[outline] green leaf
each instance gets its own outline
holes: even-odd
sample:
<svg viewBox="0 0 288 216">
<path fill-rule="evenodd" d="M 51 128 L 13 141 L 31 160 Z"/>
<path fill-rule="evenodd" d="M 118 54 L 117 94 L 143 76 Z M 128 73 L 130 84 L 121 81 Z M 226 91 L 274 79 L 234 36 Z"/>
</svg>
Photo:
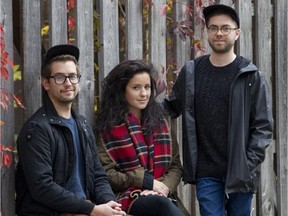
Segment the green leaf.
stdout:
<svg viewBox="0 0 288 216">
<path fill-rule="evenodd" d="M 14 65 L 13 70 L 14 72 L 13 77 L 14 81 L 19 80 L 23 79 L 22 78 L 22 72 L 19 70 L 20 66 L 21 65 Z"/>
</svg>

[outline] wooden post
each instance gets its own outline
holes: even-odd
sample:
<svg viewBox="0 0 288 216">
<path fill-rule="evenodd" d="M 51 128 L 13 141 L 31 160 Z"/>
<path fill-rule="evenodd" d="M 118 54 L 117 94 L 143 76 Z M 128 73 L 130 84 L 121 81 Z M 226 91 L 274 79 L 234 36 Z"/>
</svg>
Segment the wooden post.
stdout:
<svg viewBox="0 0 288 216">
<path fill-rule="evenodd" d="M 49 14 L 49 41 L 50 47 L 60 44 L 66 44 L 67 42 L 67 0 L 52 0 L 50 1 Z"/>
<path fill-rule="evenodd" d="M 100 50 L 98 58 L 99 58 L 99 66 L 100 70 L 99 75 L 100 88 L 99 92 L 101 93 L 101 82 L 106 76 L 119 62 L 119 39 L 118 35 L 119 31 L 118 18 L 118 0 L 98 0 L 99 9 L 98 13 L 100 16 L 99 42 L 103 45 Z"/>
<path fill-rule="evenodd" d="M 238 13 L 240 20 L 240 24 L 241 34 L 237 42 L 236 43 L 236 49 L 237 53 L 249 59 L 253 62 L 254 62 L 253 57 L 253 39 L 252 37 L 253 33 L 252 28 L 253 30 L 252 21 L 252 16 L 254 15 L 254 11 L 253 9 L 254 5 L 251 2 L 251 0 L 241 0 L 241 2 L 239 1 L 235 1 L 235 9 Z"/>
<path fill-rule="evenodd" d="M 155 78 L 160 75 L 161 75 L 162 70 L 166 70 L 166 13 L 165 15 L 161 15 L 161 8 L 166 4 L 166 0 L 160 0 L 156 1 L 153 1 L 153 5 L 150 6 L 150 14 L 149 19 L 150 17 L 149 26 L 149 61 L 154 64 L 155 71 L 159 74 L 155 74 Z M 165 92 L 161 93 L 163 94 L 158 95 L 158 96 L 157 100 L 162 101 L 165 95 Z"/>
<path fill-rule="evenodd" d="M 143 26 L 142 19 L 142 0 L 126 0 L 125 8 L 126 14 L 125 20 L 126 24 L 126 59 L 142 59 L 143 57 L 143 33 L 142 24 Z"/>
<path fill-rule="evenodd" d="M 288 149 L 287 145 L 288 139 L 287 127 L 288 123 L 288 94 L 287 96 L 288 88 L 288 80 L 287 76 L 288 72 L 288 64 L 287 66 L 288 58 L 287 54 L 288 46 L 288 35 L 287 29 L 288 23 L 287 18 L 288 4 L 286 0 L 278 0 L 275 6 L 274 20 L 275 20 L 275 61 L 275 91 L 276 96 L 275 101 L 275 112 L 276 116 L 275 121 L 276 146 L 277 160 L 277 211 L 279 216 L 288 216 L 288 205 L 287 207 L 288 199 Z"/>
<path fill-rule="evenodd" d="M 40 0 L 21 0 L 22 16 L 22 27 L 23 37 L 22 45 L 23 43 L 23 48 L 21 53 L 23 58 L 23 70 L 22 72 L 24 84 L 24 103 L 26 108 L 25 111 L 25 121 L 41 106 L 42 97 L 41 92 L 41 63 L 42 59 L 41 52 L 41 34 L 40 36 L 41 27 Z"/>
<path fill-rule="evenodd" d="M 79 65 L 81 74 L 80 89 L 78 100 L 78 109 L 80 114 L 85 116 L 91 125 L 95 124 L 94 123 L 94 62 L 94 52 L 93 29 L 93 0 L 87 0 L 83 1 L 76 1 L 76 44 L 80 51 Z"/>
<path fill-rule="evenodd" d="M 272 24 L 271 22 L 273 13 L 272 6 L 269 1 L 265 1 L 257 0 L 254 5 L 255 13 L 255 50 L 256 54 L 255 63 L 260 70 L 264 73 L 270 86 L 270 90 L 272 91 L 272 67 L 273 65 L 271 56 L 273 51 L 272 44 Z M 275 142 L 272 142 L 266 151 L 266 158 L 261 166 L 261 180 L 259 188 L 259 192 L 257 193 L 258 199 L 258 215 L 262 216 L 271 215 L 275 215 L 276 199 L 276 178 L 274 170 L 274 161 L 275 145 L 274 147 Z"/>
<path fill-rule="evenodd" d="M 1 125 L 0 134 L 0 143 L 1 147 L 0 154 L 0 195 L 1 193 L 0 202 L 0 215 L 6 216 L 10 216 L 15 215 L 14 205 L 15 207 L 14 198 L 15 191 L 14 186 L 14 151 L 14 123 L 13 125 L 14 113 L 13 98 L 10 96 L 9 102 L 6 101 L 8 106 L 6 111 L 1 105 L 0 107 L 1 111 L 0 120 L 6 124 Z M 12 1 L 0 1 L 0 23 L 2 26 L 4 31 L 4 35 L 0 35 L 4 37 L 5 51 L 9 54 L 7 58 L 13 62 L 13 32 L 12 9 Z M 14 88 L 13 71 L 10 65 L 6 64 L 6 68 L 8 71 L 8 80 L 4 79 L 3 75 L 0 75 L 1 88 L 1 92 L 7 90 L 9 94 L 14 94 Z M 4 50 L 0 50 L 0 55 L 1 55 Z M 0 56 L 2 58 L 4 57 Z"/>
<path fill-rule="evenodd" d="M 183 65 L 184 65 L 185 61 L 190 60 L 191 50 L 191 42 L 189 37 L 184 41 L 178 36 L 180 35 L 175 35 L 173 40 L 174 42 L 174 56 L 173 56 L 175 60 L 174 65 L 175 63 L 176 68 L 180 70 Z M 178 193 L 179 197 L 182 201 L 187 210 L 193 215 L 197 215 L 197 202 L 195 198 L 194 191 L 192 191 L 192 186 L 188 184 L 184 185 L 182 181 L 178 187 Z M 184 20 L 191 20 L 185 13 L 188 4 L 193 3 L 189 0 L 180 0 L 175 2 L 173 6 L 173 18 L 175 22 L 180 22 Z M 183 161 L 183 150 L 182 145 L 183 147 L 182 138 L 182 116 L 175 120 L 171 122 L 173 122 L 172 126 L 175 130 L 177 134 L 177 138 L 179 145 L 179 152 L 181 161 Z"/>
</svg>

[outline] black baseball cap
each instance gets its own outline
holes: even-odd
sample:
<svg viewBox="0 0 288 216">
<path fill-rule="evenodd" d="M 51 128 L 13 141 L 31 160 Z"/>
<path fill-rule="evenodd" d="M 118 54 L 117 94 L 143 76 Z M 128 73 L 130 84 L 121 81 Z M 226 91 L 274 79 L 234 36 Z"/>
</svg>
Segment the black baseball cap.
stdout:
<svg viewBox="0 0 288 216">
<path fill-rule="evenodd" d="M 65 44 L 61 44 L 63 45 L 57 45 L 50 48 L 44 56 L 42 66 L 42 71 L 50 61 L 52 59 L 57 56 L 62 55 L 69 55 L 74 56 L 77 61 L 79 60 L 79 51 L 78 47 L 77 47 L 73 45 Z"/>
<path fill-rule="evenodd" d="M 214 5 L 208 6 L 205 8 L 204 8 L 203 12 L 206 24 L 206 26 L 211 16 L 215 14 L 225 14 L 230 16 L 236 23 L 239 29 L 240 25 L 240 21 L 237 12 L 231 7 L 226 5 L 220 4 L 216 4 Z"/>
</svg>

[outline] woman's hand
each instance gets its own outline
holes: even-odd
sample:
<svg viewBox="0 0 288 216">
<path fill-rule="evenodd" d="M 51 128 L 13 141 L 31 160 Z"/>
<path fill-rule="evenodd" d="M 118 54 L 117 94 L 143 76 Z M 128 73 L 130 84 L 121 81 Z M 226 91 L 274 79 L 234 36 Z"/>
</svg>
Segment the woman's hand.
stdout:
<svg viewBox="0 0 288 216">
<path fill-rule="evenodd" d="M 141 192 L 140 195 L 142 196 L 155 195 L 159 195 L 157 196 L 161 195 L 159 193 L 152 190 L 145 190 Z"/>
<path fill-rule="evenodd" d="M 167 197 L 169 193 L 169 188 L 163 183 L 159 181 L 154 179 L 153 186 L 153 191 L 154 191 L 158 193 L 163 196 Z"/>
</svg>

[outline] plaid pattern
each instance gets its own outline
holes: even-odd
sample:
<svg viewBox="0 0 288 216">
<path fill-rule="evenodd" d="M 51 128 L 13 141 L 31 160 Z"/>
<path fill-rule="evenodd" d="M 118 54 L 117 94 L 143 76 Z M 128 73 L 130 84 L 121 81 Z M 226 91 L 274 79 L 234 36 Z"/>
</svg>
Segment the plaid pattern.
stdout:
<svg viewBox="0 0 288 216">
<path fill-rule="evenodd" d="M 145 127 L 139 123 L 138 119 L 130 113 L 128 119 L 128 124 L 124 123 L 113 128 L 110 133 L 106 132 L 101 133 L 101 137 L 104 143 L 108 156 L 114 161 L 121 172 L 127 172 L 132 171 L 140 167 L 144 167 L 145 171 L 151 172 L 156 180 L 157 179 L 163 176 L 170 166 L 172 158 L 172 145 L 167 122 L 163 119 L 161 123 L 161 131 L 157 133 L 155 128 L 152 134 L 145 133 Z M 118 194 L 118 202 L 122 204 L 122 209 L 126 212 L 130 207 L 135 199 L 137 199 L 138 195 L 142 190 L 141 188 L 128 188 L 128 189 Z"/>
</svg>

